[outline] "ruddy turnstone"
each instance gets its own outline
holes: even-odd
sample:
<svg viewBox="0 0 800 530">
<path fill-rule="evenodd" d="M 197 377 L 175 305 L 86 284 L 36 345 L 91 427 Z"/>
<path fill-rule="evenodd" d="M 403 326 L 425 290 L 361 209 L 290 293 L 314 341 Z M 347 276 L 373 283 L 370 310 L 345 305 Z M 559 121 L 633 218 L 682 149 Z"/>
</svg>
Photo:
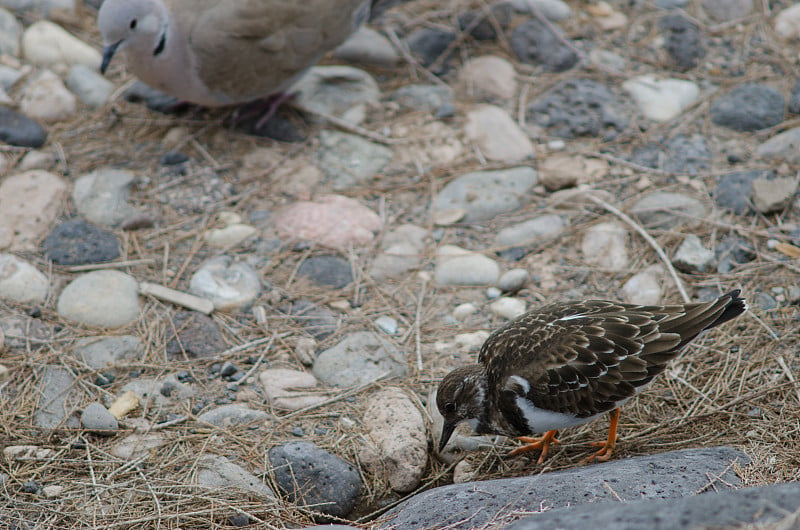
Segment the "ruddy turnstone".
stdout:
<svg viewBox="0 0 800 530">
<path fill-rule="evenodd" d="M 592 444 L 601 448 L 588 461 L 608 461 L 615 446 L 619 407 L 650 383 L 684 347 L 701 333 L 736 317 L 748 309 L 745 300 L 739 297 L 740 290 L 734 290 L 711 302 L 655 306 L 640 306 L 609 301 L 594 300 L 551 304 L 525 314 L 492 333 L 481 348 L 477 364 L 455 369 L 443 378 L 437 393 L 437 406 L 445 421 L 438 449 L 443 450 L 459 422 L 468 422 L 477 433 L 491 433 L 514 437 L 528 444 L 511 451 L 510 456 L 541 448 L 540 464 L 546 457 L 550 444 L 556 443 L 557 430 L 588 422 L 607 412 L 611 418 L 607 441 Z M 529 438 L 533 433 L 545 433 L 541 438 Z"/>
</svg>

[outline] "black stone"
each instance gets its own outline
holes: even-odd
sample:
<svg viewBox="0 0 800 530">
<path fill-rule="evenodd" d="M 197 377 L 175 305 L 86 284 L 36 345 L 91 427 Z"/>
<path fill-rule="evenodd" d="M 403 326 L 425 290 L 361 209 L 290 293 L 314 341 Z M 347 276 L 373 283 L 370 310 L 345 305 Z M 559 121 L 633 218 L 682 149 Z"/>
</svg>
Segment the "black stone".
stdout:
<svg viewBox="0 0 800 530">
<path fill-rule="evenodd" d="M 176 314 L 172 320 L 172 324 L 167 326 L 169 339 L 166 348 L 167 354 L 178 355 L 185 351 L 189 357 L 207 357 L 224 351 L 226 347 L 217 324 L 209 317 L 201 313 L 184 311 Z M 177 337 L 173 330 L 177 330 Z"/>
<path fill-rule="evenodd" d="M 39 148 L 46 142 L 47 136 L 47 132 L 40 124 L 24 115 L 1 105 L 0 108 L 0 141 L 9 145 L 21 147 Z"/>
<path fill-rule="evenodd" d="M 224 378 L 230 377 L 236 373 L 238 369 L 232 362 L 226 361 L 220 369 L 220 376 Z"/>
<path fill-rule="evenodd" d="M 360 475 L 354 467 L 337 456 L 309 442 L 297 441 L 272 448 L 268 454 L 276 484 L 296 504 L 312 507 L 314 511 L 338 517 L 344 517 L 354 508 L 360 489 Z"/>
<path fill-rule="evenodd" d="M 229 517 L 228 521 L 231 526 L 238 527 L 242 527 L 247 526 L 253 522 L 249 516 L 244 514 L 237 514 Z"/>
<path fill-rule="evenodd" d="M 102 387 L 105 387 L 110 385 L 115 381 L 116 377 L 113 373 L 107 372 L 102 372 L 97 375 L 95 379 L 95 385 Z"/>
<path fill-rule="evenodd" d="M 518 261 L 525 257 L 529 253 L 529 249 L 522 247 L 517 246 L 501 250 L 497 252 L 498 256 L 508 261 Z"/>
<path fill-rule="evenodd" d="M 530 64 L 541 64 L 547 71 L 560 72 L 568 70 L 578 63 L 579 58 L 576 52 L 564 43 L 565 37 L 555 34 L 548 26 L 537 19 L 531 19 L 517 26 L 512 32 L 509 43 L 513 51 L 522 62 Z"/>
<path fill-rule="evenodd" d="M 168 151 L 162 155 L 160 160 L 160 164 L 164 166 L 172 166 L 182 164 L 190 160 L 189 156 L 179 151 Z"/>
<path fill-rule="evenodd" d="M 410 51 L 416 56 L 422 66 L 429 67 L 438 61 L 439 68 L 435 68 L 433 72 L 437 75 L 444 75 L 449 69 L 448 63 L 456 50 L 451 51 L 448 56 L 440 59 L 440 57 L 456 39 L 456 35 L 454 32 L 440 29 L 424 28 L 413 31 L 406 39 Z"/>
<path fill-rule="evenodd" d="M 782 122 L 785 116 L 785 102 L 782 94 L 772 87 L 756 83 L 747 83 L 735 87 L 730 93 L 719 98 L 712 103 L 710 111 L 713 123 L 738 131 L 754 131 L 774 126 Z"/>
<path fill-rule="evenodd" d="M 114 234 L 99 228 L 80 218 L 62 223 L 52 230 L 43 243 L 43 249 L 46 257 L 59 265 L 76 265 L 112 261 L 120 256 L 118 239 Z"/>
<path fill-rule="evenodd" d="M 511 4 L 507 3 L 501 3 L 492 6 L 488 13 L 483 9 L 476 9 L 461 14 L 458 18 L 458 24 L 461 31 L 469 31 L 469 34 L 478 41 L 492 41 L 498 38 L 496 26 L 503 30 L 508 28 L 513 10 Z"/>
<path fill-rule="evenodd" d="M 665 37 L 665 49 L 679 69 L 686 70 L 696 67 L 700 59 L 705 56 L 705 46 L 699 29 L 694 23 L 680 15 L 674 14 L 663 17 L 659 22 L 659 26 Z"/>
<path fill-rule="evenodd" d="M 527 117 L 548 130 L 549 134 L 565 138 L 571 138 L 583 136 L 600 136 L 605 140 L 611 140 L 628 126 L 628 119 L 623 111 L 624 107 L 620 101 L 605 85 L 591 79 L 575 79 L 560 83 L 532 103 L 527 110 Z"/>
<path fill-rule="evenodd" d="M 717 204 L 722 207 L 736 214 L 741 215 L 748 213 L 752 213 L 750 198 L 753 183 L 756 179 L 773 175 L 771 171 L 752 170 L 754 171 L 735 172 L 724 175 L 720 177 L 714 192 L 714 197 Z"/>
<path fill-rule="evenodd" d="M 309 278 L 319 284 L 336 288 L 343 288 L 350 284 L 353 280 L 352 267 L 348 261 L 337 256 L 328 255 L 326 256 L 318 256 L 309 258 L 302 262 L 298 270 L 298 274 Z"/>
</svg>

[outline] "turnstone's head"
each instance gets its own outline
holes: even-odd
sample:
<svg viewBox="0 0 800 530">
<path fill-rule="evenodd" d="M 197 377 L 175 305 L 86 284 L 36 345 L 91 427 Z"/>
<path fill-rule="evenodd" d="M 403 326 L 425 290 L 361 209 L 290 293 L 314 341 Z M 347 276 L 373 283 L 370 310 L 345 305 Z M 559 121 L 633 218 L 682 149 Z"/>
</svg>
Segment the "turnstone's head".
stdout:
<svg viewBox="0 0 800 530">
<path fill-rule="evenodd" d="M 464 420 L 471 423 L 473 429 L 477 426 L 479 418 L 484 414 L 487 383 L 483 368 L 479 365 L 472 365 L 455 369 L 444 377 L 437 391 L 437 406 L 444 419 L 443 429 L 439 446 L 439 452 L 443 450 L 457 425 Z"/>
</svg>

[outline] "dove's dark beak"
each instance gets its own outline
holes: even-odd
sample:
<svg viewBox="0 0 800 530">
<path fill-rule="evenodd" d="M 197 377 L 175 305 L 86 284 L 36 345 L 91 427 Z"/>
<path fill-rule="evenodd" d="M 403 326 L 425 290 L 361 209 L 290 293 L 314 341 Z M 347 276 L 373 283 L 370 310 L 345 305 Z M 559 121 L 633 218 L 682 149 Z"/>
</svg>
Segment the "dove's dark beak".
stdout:
<svg viewBox="0 0 800 530">
<path fill-rule="evenodd" d="M 443 426 L 442 434 L 440 439 L 439 448 L 439 452 L 442 453 L 454 431 L 457 425 L 457 422 L 445 422 Z"/>
<path fill-rule="evenodd" d="M 102 60 L 100 70 L 101 74 L 105 74 L 106 71 L 111 61 L 122 41 L 121 40 L 113 44 L 103 47 Z"/>
</svg>

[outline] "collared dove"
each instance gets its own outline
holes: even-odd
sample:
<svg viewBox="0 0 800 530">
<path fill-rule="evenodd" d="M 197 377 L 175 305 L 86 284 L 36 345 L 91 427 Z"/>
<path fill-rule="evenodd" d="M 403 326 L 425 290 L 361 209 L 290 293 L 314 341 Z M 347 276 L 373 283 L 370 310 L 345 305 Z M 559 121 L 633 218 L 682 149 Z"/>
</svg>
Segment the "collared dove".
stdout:
<svg viewBox="0 0 800 530">
<path fill-rule="evenodd" d="M 101 72 L 105 72 L 115 52 L 123 55 L 131 72 L 148 85 L 185 101 L 211 107 L 243 103 L 280 94 L 326 53 L 342 43 L 370 14 L 371 0 L 104 0 L 98 15 L 98 24 L 104 43 Z"/>
</svg>

